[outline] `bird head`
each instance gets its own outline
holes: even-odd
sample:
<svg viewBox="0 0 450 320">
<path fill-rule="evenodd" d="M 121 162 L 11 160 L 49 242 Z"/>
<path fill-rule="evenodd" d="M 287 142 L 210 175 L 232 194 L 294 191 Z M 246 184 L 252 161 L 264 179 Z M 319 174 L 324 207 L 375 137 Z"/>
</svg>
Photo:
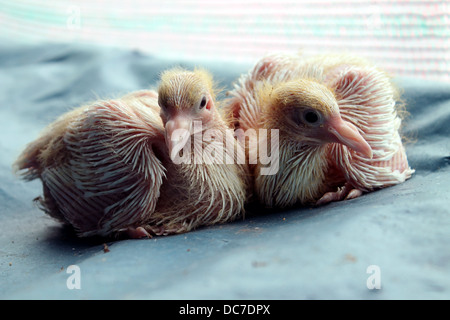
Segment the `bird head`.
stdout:
<svg viewBox="0 0 450 320">
<path fill-rule="evenodd" d="M 202 130 L 209 127 L 216 118 L 216 113 L 214 91 L 214 86 L 212 76 L 206 71 L 202 69 L 197 69 L 190 71 L 179 68 L 175 68 L 163 72 L 158 90 L 158 102 L 161 109 L 161 117 L 165 127 L 166 141 L 168 147 L 169 153 L 172 157 L 182 150 L 196 128 L 193 123 L 198 120 L 202 125 Z"/>
<path fill-rule="evenodd" d="M 345 145 L 353 150 L 362 154 L 367 157 L 372 158 L 372 149 L 365 139 L 360 134 L 355 126 L 349 122 L 342 119 L 334 93 L 327 87 L 315 81 L 304 79 L 282 83 L 270 89 L 266 87 L 261 89 L 264 101 L 263 103 L 266 107 L 266 121 L 271 128 L 278 128 L 281 135 L 307 145 L 323 145 L 329 143 L 339 143 Z"/>
</svg>

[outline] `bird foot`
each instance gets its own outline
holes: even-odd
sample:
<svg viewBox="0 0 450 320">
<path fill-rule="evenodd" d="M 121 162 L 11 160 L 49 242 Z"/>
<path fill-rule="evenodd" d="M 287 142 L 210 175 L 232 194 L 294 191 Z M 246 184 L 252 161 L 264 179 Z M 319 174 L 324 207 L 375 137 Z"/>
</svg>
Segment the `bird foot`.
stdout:
<svg viewBox="0 0 450 320">
<path fill-rule="evenodd" d="M 183 233 L 189 231 L 186 227 L 180 224 L 180 225 L 171 226 L 169 229 L 167 226 L 156 226 L 148 225 L 137 227 L 138 228 L 133 227 L 129 227 L 123 230 L 124 234 L 125 234 L 131 239 L 152 238 L 152 235 L 159 236 L 163 236 L 172 234 Z"/>
<path fill-rule="evenodd" d="M 147 231 L 152 232 L 150 233 L 159 236 L 163 235 L 166 236 L 166 235 L 182 233 L 189 231 L 186 227 L 180 224 L 174 224 L 176 225 L 172 225 L 169 227 L 164 225 L 162 226 L 154 226 L 148 225 L 145 227 Z"/>
<path fill-rule="evenodd" d="M 144 227 L 138 227 L 136 228 L 132 227 L 128 227 L 126 230 L 127 235 L 132 239 L 151 238 L 153 237 L 146 231 Z"/>
<path fill-rule="evenodd" d="M 347 200 L 356 198 L 362 195 L 363 192 L 361 190 L 353 188 L 350 184 L 346 183 L 343 187 L 337 188 L 339 189 L 335 192 L 328 192 L 323 195 L 316 203 L 318 206 L 326 204 L 335 201 Z"/>
</svg>

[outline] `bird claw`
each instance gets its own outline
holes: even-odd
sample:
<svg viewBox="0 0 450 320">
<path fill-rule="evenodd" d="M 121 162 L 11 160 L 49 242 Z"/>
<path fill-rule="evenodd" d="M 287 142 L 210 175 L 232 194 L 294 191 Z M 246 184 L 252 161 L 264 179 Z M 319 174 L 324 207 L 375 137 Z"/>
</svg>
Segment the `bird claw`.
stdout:
<svg viewBox="0 0 450 320">
<path fill-rule="evenodd" d="M 335 192 L 328 192 L 323 195 L 316 203 L 317 206 L 323 205 L 334 201 L 348 200 L 356 198 L 362 195 L 363 192 L 361 190 L 353 188 L 352 187 L 351 185 L 347 183 L 343 187 L 337 188 L 339 189 Z"/>
<path fill-rule="evenodd" d="M 163 235 L 163 236 L 172 234 L 183 233 L 189 231 L 186 227 L 181 224 L 174 224 L 176 225 L 172 225 L 169 227 L 164 225 L 160 226 L 151 226 L 149 225 L 145 228 L 153 234 L 159 236 Z"/>
<path fill-rule="evenodd" d="M 133 227 L 128 227 L 126 231 L 127 235 L 132 239 L 151 238 L 153 237 L 144 229 L 146 228 L 140 227 L 135 228 Z"/>
<path fill-rule="evenodd" d="M 362 191 L 358 189 L 354 189 L 350 190 L 350 191 L 345 198 L 345 200 L 353 199 L 358 197 L 362 195 Z"/>
<path fill-rule="evenodd" d="M 153 235 L 158 236 L 163 236 L 171 234 L 179 233 L 183 233 L 188 231 L 185 226 L 180 225 L 172 226 L 170 229 L 165 226 L 156 226 L 146 225 L 145 227 L 141 226 L 136 228 L 134 227 L 128 227 L 127 229 L 123 230 L 126 235 L 131 239 L 153 238 L 152 234 Z"/>
</svg>

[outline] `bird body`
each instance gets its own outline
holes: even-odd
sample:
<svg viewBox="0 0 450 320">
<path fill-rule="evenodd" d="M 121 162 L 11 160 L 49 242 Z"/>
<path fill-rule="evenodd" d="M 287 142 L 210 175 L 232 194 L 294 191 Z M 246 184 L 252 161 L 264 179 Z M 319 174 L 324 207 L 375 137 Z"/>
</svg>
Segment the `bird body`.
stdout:
<svg viewBox="0 0 450 320">
<path fill-rule="evenodd" d="M 409 167 L 399 131 L 401 124 L 401 110 L 398 91 L 385 73 L 363 59 L 348 55 L 323 55 L 307 59 L 299 55 L 274 54 L 262 58 L 248 73 L 241 76 L 231 92 L 227 107 L 234 120 L 235 126 L 244 130 L 260 128 L 279 130 L 279 171 L 272 175 L 262 175 L 260 162 L 253 166 L 255 192 L 262 203 L 270 207 L 283 207 L 298 204 L 322 204 L 332 201 L 354 198 L 364 193 L 403 182 L 415 171 Z"/>
<path fill-rule="evenodd" d="M 29 144 L 15 163 L 16 170 L 21 170 L 24 178 L 30 180 L 38 178 L 43 182 L 43 197 L 38 198 L 41 206 L 49 215 L 73 226 L 79 236 L 108 236 L 125 232 L 131 237 L 174 234 L 186 232 L 200 226 L 230 221 L 242 216 L 246 193 L 245 166 L 232 164 L 174 163 L 170 155 L 170 139 L 167 135 L 166 125 L 167 115 L 157 102 L 163 103 L 160 93 L 152 90 L 143 90 L 131 93 L 119 99 L 100 100 L 67 113 L 48 126 L 37 140 Z M 195 108 L 188 96 L 194 96 L 193 90 L 201 91 L 194 94 L 208 96 L 208 103 L 212 110 L 210 120 L 199 118 L 207 127 L 214 127 L 218 130 L 223 130 L 227 127 L 215 105 L 214 94 L 210 85 L 213 79 L 205 72 L 180 70 L 164 72 L 159 89 L 166 100 L 174 99 L 187 108 Z M 169 83 L 175 78 L 179 78 L 178 83 Z"/>
</svg>

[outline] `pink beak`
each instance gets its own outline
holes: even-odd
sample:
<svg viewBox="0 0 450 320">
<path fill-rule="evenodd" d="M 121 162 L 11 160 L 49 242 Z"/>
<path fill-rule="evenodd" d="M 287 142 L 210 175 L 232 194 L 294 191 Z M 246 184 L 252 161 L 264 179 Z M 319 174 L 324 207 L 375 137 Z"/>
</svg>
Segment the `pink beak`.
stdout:
<svg viewBox="0 0 450 320">
<path fill-rule="evenodd" d="M 188 141 L 191 135 L 192 127 L 192 119 L 184 115 L 177 115 L 172 119 L 168 121 L 165 126 L 166 135 L 165 136 L 167 145 L 171 159 L 175 159 L 176 155 L 182 150 Z"/>
<path fill-rule="evenodd" d="M 344 120 L 339 116 L 331 118 L 326 125 L 328 132 L 332 134 L 331 138 L 332 142 L 340 143 L 347 146 L 353 150 L 360 153 L 365 156 L 371 159 L 373 157 L 373 153 L 371 147 L 358 131 L 356 127 L 352 124 Z"/>
</svg>

